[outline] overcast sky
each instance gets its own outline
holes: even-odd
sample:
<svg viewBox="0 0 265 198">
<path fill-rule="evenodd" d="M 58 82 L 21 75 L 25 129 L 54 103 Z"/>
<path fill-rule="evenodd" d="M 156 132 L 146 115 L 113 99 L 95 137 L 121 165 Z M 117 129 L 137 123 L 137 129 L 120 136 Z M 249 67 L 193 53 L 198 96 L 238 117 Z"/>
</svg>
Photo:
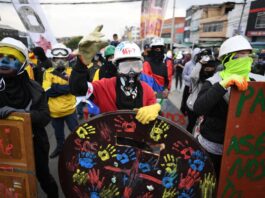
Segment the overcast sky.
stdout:
<svg viewBox="0 0 265 198">
<path fill-rule="evenodd" d="M 108 39 L 112 39 L 112 34 L 116 33 L 120 36 L 122 35 L 125 26 L 139 26 L 140 22 L 141 2 L 130 2 L 128 3 L 118 3 L 90 5 L 41 5 L 42 8 L 45 14 L 51 29 L 55 37 L 71 36 L 84 35 L 91 31 L 99 24 L 105 25 L 102 31 Z M 0 4 L 0 15 L 1 19 L 0 24 L 4 24 L 12 26 L 14 28 L 24 31 L 25 30 L 12 4 Z M 229 0 L 175 0 L 176 2 L 175 16 L 185 17 L 185 10 L 192 5 L 211 4 L 225 2 Z M 168 0 L 168 3 L 165 18 L 171 18 L 173 14 L 173 0 Z M 41 0 L 39 2 L 81 2 L 81 0 Z M 237 2 L 243 2 L 243 0 L 234 0 Z M 92 1 L 90 0 L 82 0 L 83 1 Z"/>
</svg>

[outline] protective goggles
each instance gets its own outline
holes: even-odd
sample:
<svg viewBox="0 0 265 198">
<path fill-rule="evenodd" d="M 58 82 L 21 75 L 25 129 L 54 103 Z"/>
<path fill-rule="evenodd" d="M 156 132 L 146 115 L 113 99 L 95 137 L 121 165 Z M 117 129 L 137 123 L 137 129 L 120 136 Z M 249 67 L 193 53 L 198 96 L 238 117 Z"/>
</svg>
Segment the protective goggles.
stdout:
<svg viewBox="0 0 265 198">
<path fill-rule="evenodd" d="M 69 55 L 69 51 L 67 49 L 63 48 L 55 48 L 57 49 L 52 49 L 51 52 L 52 55 L 55 56 L 68 56 Z"/>
<path fill-rule="evenodd" d="M 139 60 L 135 61 L 131 61 L 123 62 L 119 63 L 118 68 L 119 73 L 124 74 L 128 74 L 130 72 L 140 73 L 142 70 L 143 66 L 143 62 Z"/>
</svg>

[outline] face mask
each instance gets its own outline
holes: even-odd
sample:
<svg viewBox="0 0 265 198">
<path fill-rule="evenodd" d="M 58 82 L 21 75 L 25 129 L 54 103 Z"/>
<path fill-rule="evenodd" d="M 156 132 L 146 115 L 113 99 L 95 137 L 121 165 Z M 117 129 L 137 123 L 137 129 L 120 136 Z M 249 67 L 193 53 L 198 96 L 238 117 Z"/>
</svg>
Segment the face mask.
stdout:
<svg viewBox="0 0 265 198">
<path fill-rule="evenodd" d="M 68 65 L 68 61 L 63 59 L 55 59 L 53 62 L 54 67 L 57 68 L 66 68 Z"/>
<path fill-rule="evenodd" d="M 220 73 L 220 76 L 224 79 L 232 75 L 232 74 L 236 74 L 247 78 L 248 81 L 249 79 L 249 74 L 251 70 L 251 66 L 253 62 L 253 59 L 250 57 L 245 57 L 234 59 L 233 60 L 233 56 L 231 56 L 229 61 L 224 64 L 225 69 Z"/>
</svg>

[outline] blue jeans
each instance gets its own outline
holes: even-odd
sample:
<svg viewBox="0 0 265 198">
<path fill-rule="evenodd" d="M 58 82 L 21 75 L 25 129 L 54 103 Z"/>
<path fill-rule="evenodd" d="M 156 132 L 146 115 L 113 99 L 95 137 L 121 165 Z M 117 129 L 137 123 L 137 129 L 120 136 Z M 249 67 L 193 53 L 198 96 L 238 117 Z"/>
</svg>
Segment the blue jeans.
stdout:
<svg viewBox="0 0 265 198">
<path fill-rule="evenodd" d="M 55 134 L 57 143 L 57 147 L 62 147 L 64 143 L 65 139 L 64 128 L 64 123 L 65 121 L 70 131 L 73 132 L 78 125 L 79 125 L 77 120 L 77 116 L 75 112 L 74 113 L 63 117 L 57 118 L 52 118 L 52 125 L 55 131 Z"/>
</svg>

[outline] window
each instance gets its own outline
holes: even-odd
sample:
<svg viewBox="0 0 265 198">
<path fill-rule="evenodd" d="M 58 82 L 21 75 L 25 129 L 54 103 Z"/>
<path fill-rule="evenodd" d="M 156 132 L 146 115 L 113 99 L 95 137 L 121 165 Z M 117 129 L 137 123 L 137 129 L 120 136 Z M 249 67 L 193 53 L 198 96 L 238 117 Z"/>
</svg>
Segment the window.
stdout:
<svg viewBox="0 0 265 198">
<path fill-rule="evenodd" d="M 265 12 L 261 12 L 257 14 L 256 23 L 255 28 L 258 28 L 256 29 L 261 28 L 265 28 Z"/>
<path fill-rule="evenodd" d="M 207 23 L 203 25 L 203 32 L 221 32 L 223 29 L 223 22 L 218 22 L 216 23 Z"/>
</svg>

